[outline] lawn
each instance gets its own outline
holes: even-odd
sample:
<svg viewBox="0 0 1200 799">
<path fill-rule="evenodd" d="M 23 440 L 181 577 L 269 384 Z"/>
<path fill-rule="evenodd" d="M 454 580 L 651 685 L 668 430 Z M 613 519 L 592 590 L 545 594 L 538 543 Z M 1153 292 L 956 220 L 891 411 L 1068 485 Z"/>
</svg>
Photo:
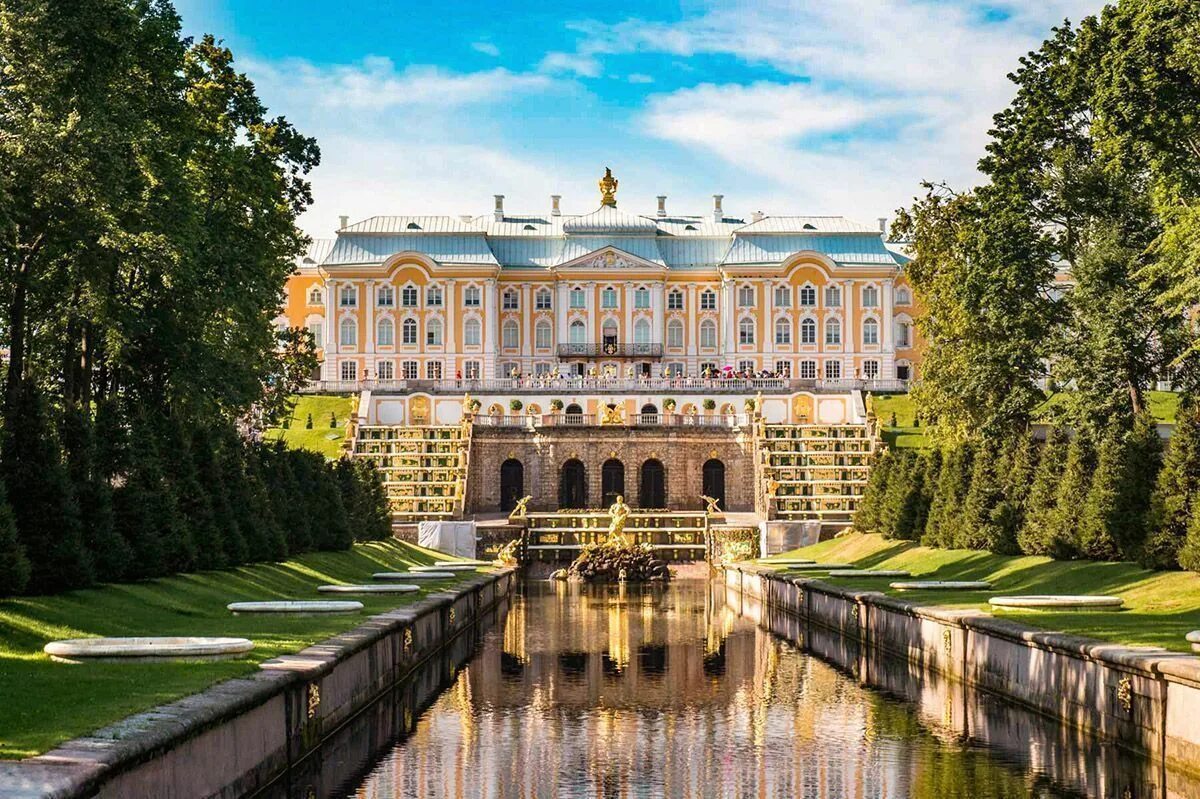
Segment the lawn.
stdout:
<svg viewBox="0 0 1200 799">
<path fill-rule="evenodd" d="M 370 582 L 371 572 L 405 570 L 409 565 L 428 563 L 446 556 L 395 540 L 360 544 L 347 551 L 312 553 L 283 563 L 254 565 L 228 571 L 181 575 L 142 583 L 109 585 L 52 596 L 15 598 L 0 601 L 0 721 L 0 759 L 20 758 L 43 752 L 68 739 L 85 734 L 128 715 L 194 693 L 224 679 L 253 673 L 260 662 L 283 653 L 293 652 L 362 623 L 370 615 L 415 601 L 432 591 L 442 590 L 475 572 L 458 573 L 453 579 L 421 581 L 422 592 L 389 596 L 335 597 L 362 601 L 365 607 L 359 614 L 291 617 L 232 616 L 224 607 L 231 601 L 329 598 L 316 592 L 317 585 L 333 582 Z M 42 653 L 43 644 L 53 639 L 93 636 L 152 636 L 157 635 L 243 636 L 256 642 L 256 648 L 239 659 L 214 662 L 69 665 L 55 662 Z"/>
<path fill-rule="evenodd" d="M 1121 596 L 1126 608 L 1118 612 L 1084 613 L 1006 613 L 1002 616 L 1047 629 L 1057 630 L 1125 644 L 1159 646 L 1176 651 L 1190 651 L 1184 636 L 1200 627 L 1200 575 L 1188 572 L 1154 572 L 1126 562 L 1056 561 L 1043 557 L 1006 557 L 978 551 L 929 549 L 909 542 L 887 540 L 877 535 L 853 534 L 790 552 L 786 555 L 805 557 L 821 562 L 846 563 L 862 568 L 910 570 L 916 579 L 959 580 L 986 580 L 993 583 L 993 590 L 977 592 L 898 592 L 887 587 L 895 578 L 829 579 L 835 585 L 881 591 L 930 605 L 987 609 L 990 596 L 1024 594 L 1101 594 Z"/>
<path fill-rule="evenodd" d="M 348 396 L 326 395 L 302 395 L 297 397 L 287 427 L 269 428 L 264 435 L 269 440 L 282 439 L 288 447 L 318 452 L 329 458 L 339 457 L 345 436 L 345 426 L 354 400 Z M 310 414 L 314 426 L 310 430 L 306 426 Z M 336 420 L 336 427 L 330 427 L 331 412 Z"/>
</svg>

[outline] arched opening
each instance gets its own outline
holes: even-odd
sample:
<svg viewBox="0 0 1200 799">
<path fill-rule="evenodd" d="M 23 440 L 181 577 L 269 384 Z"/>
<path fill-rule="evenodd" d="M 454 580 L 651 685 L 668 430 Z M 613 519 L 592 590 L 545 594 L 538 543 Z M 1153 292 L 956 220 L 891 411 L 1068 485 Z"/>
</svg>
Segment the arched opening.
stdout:
<svg viewBox="0 0 1200 799">
<path fill-rule="evenodd" d="M 641 407 L 640 414 L 640 422 L 644 424 L 658 424 L 659 420 L 658 416 L 659 412 L 657 406 L 652 403 L 647 403 Z"/>
<path fill-rule="evenodd" d="M 639 508 L 667 508 L 664 467 L 660 461 L 652 458 L 645 461 L 641 467 L 641 477 L 639 491 Z"/>
<path fill-rule="evenodd" d="M 618 495 L 624 495 L 624 466 L 622 462 L 614 458 L 609 458 L 602 466 L 602 507 L 606 507 L 614 503 Z"/>
<path fill-rule="evenodd" d="M 719 501 L 720 510 L 726 510 L 725 493 L 725 465 L 719 459 L 709 459 L 702 466 L 702 481 L 703 495 L 713 498 Z"/>
<path fill-rule="evenodd" d="M 523 465 L 519 460 L 511 458 L 503 462 L 500 469 L 500 511 L 508 512 L 514 509 L 519 499 L 524 496 L 523 475 Z"/>
<path fill-rule="evenodd" d="M 582 462 L 576 459 L 571 459 L 563 464 L 560 476 L 559 503 L 560 509 L 585 509 L 587 500 L 585 467 Z"/>
<path fill-rule="evenodd" d="M 582 415 L 583 411 L 581 406 L 577 404 L 573 403 L 566 406 L 565 413 L 571 415 Z"/>
</svg>

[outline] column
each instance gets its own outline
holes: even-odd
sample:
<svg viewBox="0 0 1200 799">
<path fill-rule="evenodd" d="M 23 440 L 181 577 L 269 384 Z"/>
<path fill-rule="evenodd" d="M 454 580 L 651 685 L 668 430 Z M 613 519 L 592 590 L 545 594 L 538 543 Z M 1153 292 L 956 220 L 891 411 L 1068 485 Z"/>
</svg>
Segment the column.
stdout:
<svg viewBox="0 0 1200 799">
<path fill-rule="evenodd" d="M 456 320 L 455 316 L 457 305 L 455 279 L 447 279 L 443 288 L 444 332 L 443 340 L 446 354 L 450 356 L 457 353 L 456 330 Z M 453 377 L 454 368 L 450 368 L 447 377 Z"/>
<path fill-rule="evenodd" d="M 521 286 L 518 313 L 519 328 L 522 332 L 521 347 L 523 372 L 532 372 L 532 361 L 534 326 L 534 315 L 532 305 L 532 297 L 530 286 L 527 282 Z"/>
<path fill-rule="evenodd" d="M 363 350 L 367 353 L 375 353 L 375 347 L 376 280 L 367 280 L 365 284 L 364 299 L 365 307 L 363 317 L 365 321 L 364 341 L 366 345 Z M 372 376 L 374 374 L 374 366 L 373 359 L 371 359 Z M 398 328 L 395 335 L 399 336 Z"/>
<path fill-rule="evenodd" d="M 555 343 L 556 347 L 568 342 L 569 285 L 560 280 L 556 285 L 556 296 L 553 311 L 557 333 Z"/>
<path fill-rule="evenodd" d="M 497 324 L 498 319 L 496 296 L 496 283 L 495 279 L 484 280 L 483 293 L 484 297 L 483 332 L 483 379 L 492 379 L 496 376 Z"/>
<path fill-rule="evenodd" d="M 687 285 L 685 293 L 685 307 L 684 311 L 687 364 L 687 369 L 689 373 L 695 370 L 697 365 L 700 314 L 699 309 L 699 288 L 695 283 Z"/>
<path fill-rule="evenodd" d="M 735 314 L 735 290 L 733 280 L 726 278 L 722 284 L 722 310 L 719 323 L 724 332 L 725 343 L 724 348 L 724 353 L 727 363 L 733 363 L 736 367 L 737 343 L 737 320 Z M 719 368 L 725 364 L 718 364 Z"/>
<path fill-rule="evenodd" d="M 880 322 L 880 340 L 881 344 L 880 379 L 894 379 L 895 375 L 894 302 L 894 279 L 888 279 L 883 284 L 881 292 L 882 296 L 882 312 Z"/>
<path fill-rule="evenodd" d="M 776 318 L 775 309 L 775 283 L 765 283 L 764 288 L 766 295 L 760 306 L 766 310 L 764 337 L 761 349 L 763 353 L 762 368 L 773 370 L 774 366 L 775 340 L 775 322 Z"/>
<path fill-rule="evenodd" d="M 338 282 L 330 278 L 326 283 L 325 322 L 323 326 L 323 332 L 321 345 L 324 351 L 324 362 L 322 368 L 323 377 L 328 380 L 333 380 L 338 378 L 337 366 L 336 362 L 338 326 L 337 302 Z"/>
<path fill-rule="evenodd" d="M 627 282 L 623 285 L 623 298 L 624 322 L 622 335 L 620 336 L 619 341 L 625 344 L 629 344 L 633 342 L 633 305 L 634 287 L 631 283 Z"/>
<path fill-rule="evenodd" d="M 599 299 L 596 295 L 596 282 L 589 282 L 584 285 L 585 290 L 586 304 L 587 340 L 589 344 L 595 344 L 599 343 L 599 337 L 597 329 L 597 318 L 599 311 Z"/>
</svg>

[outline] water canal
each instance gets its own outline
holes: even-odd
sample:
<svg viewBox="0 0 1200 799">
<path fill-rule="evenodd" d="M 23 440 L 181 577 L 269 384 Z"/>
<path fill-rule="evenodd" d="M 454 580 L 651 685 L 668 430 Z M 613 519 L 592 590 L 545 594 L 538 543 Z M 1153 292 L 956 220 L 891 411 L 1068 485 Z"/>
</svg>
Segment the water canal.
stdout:
<svg viewBox="0 0 1200 799">
<path fill-rule="evenodd" d="M 458 658 L 432 665 L 426 687 L 357 722 L 344 741 L 288 783 L 287 796 L 386 799 L 408 797 L 812 797 L 839 799 L 886 797 L 1154 797 L 1198 795 L 1199 784 L 1001 701 L 931 677 L 915 678 L 905 664 L 872 663 L 873 687 L 859 679 L 864 655 L 840 638 L 812 628 L 802 646 L 776 637 L 740 614 L 738 601 L 723 586 L 696 580 L 655 588 L 587 587 L 528 582 Z"/>
</svg>

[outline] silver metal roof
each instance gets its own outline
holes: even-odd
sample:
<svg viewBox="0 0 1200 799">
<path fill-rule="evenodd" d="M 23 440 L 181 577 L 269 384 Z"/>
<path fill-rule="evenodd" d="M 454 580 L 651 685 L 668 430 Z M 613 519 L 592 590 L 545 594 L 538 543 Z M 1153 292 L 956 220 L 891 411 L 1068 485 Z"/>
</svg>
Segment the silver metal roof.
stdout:
<svg viewBox="0 0 1200 799">
<path fill-rule="evenodd" d="M 838 216 L 767 216 L 762 219 L 739 228 L 738 232 L 744 234 L 828 233 L 879 233 L 878 228 L 869 226 Z"/>
<path fill-rule="evenodd" d="M 738 233 L 723 263 L 732 264 L 766 264 L 779 263 L 794 253 L 802 251 L 814 251 L 825 255 L 837 263 L 851 265 L 898 265 L 895 257 L 884 245 L 877 231 L 875 235 L 857 234 L 822 235 L 745 235 Z"/>
<path fill-rule="evenodd" d="M 456 217 L 440 215 L 430 215 L 428 216 L 374 216 L 341 229 L 339 233 L 361 234 L 418 233 L 436 234 L 480 232 L 479 228 Z"/>
<path fill-rule="evenodd" d="M 655 235 L 659 232 L 654 221 L 646 217 L 626 213 L 613 206 L 602 206 L 594 212 L 568 219 L 563 225 L 563 232 L 569 235 Z"/>
<path fill-rule="evenodd" d="M 306 252 L 294 260 L 298 269 L 314 269 L 326 259 L 335 244 L 335 238 L 317 238 L 311 240 Z"/>
<path fill-rule="evenodd" d="M 478 264 L 495 265 L 499 263 L 482 234 L 469 235 L 340 235 L 323 265 L 338 265 L 378 264 L 395 254 L 408 251 L 421 253 L 440 263 L 457 264 Z"/>
</svg>

